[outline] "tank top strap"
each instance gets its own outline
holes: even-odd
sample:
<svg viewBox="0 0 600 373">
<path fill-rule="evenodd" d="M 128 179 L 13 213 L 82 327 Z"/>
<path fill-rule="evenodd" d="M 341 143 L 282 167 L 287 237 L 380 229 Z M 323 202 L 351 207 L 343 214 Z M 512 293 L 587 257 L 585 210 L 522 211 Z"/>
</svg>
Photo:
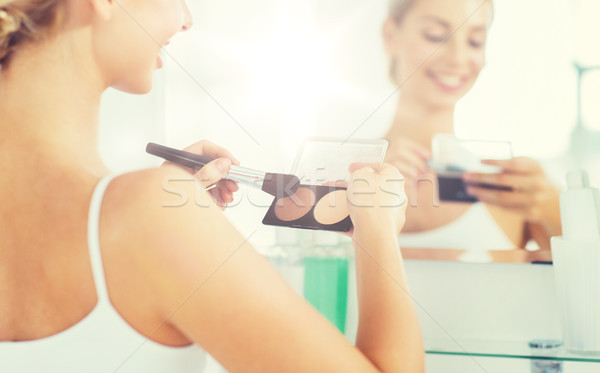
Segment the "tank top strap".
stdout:
<svg viewBox="0 0 600 373">
<path fill-rule="evenodd" d="M 102 178 L 97 184 L 95 188 L 91 199 L 88 218 L 88 225 L 87 234 L 89 254 L 94 280 L 98 301 L 98 303 L 105 302 L 109 302 L 104 270 L 100 248 L 99 233 L 100 212 L 104 194 L 109 184 L 115 175 L 109 175 Z"/>
</svg>

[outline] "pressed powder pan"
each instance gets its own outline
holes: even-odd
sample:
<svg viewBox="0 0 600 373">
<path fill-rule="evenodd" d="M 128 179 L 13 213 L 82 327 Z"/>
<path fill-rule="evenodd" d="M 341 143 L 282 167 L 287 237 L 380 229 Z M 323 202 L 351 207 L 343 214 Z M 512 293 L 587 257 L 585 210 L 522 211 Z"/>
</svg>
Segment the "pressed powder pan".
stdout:
<svg viewBox="0 0 600 373">
<path fill-rule="evenodd" d="M 346 189 L 342 189 L 338 190 L 332 191 L 319 200 L 314 209 L 314 215 L 316 220 L 320 223 L 326 225 L 336 224 L 346 218 L 349 214 L 346 199 L 347 201 Z"/>
<path fill-rule="evenodd" d="M 296 220 L 307 214 L 314 205 L 315 203 L 315 193 L 310 187 L 300 186 L 296 192 L 292 195 L 284 198 L 279 198 L 275 203 L 275 208 L 274 212 L 276 217 L 283 221 L 291 221 Z"/>
<path fill-rule="evenodd" d="M 263 220 L 263 224 L 308 229 L 348 232 L 352 226 L 351 220 L 348 214 L 346 188 L 342 187 L 318 185 L 300 185 L 297 191 L 292 195 L 282 198 L 276 198 L 273 202 Z"/>
</svg>

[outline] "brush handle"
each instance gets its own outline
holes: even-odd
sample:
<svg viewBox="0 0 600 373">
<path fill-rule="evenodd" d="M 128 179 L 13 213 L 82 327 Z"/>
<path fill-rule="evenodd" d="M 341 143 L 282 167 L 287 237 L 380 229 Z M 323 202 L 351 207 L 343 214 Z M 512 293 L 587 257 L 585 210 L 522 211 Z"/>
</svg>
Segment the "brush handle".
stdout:
<svg viewBox="0 0 600 373">
<path fill-rule="evenodd" d="M 153 155 L 158 156 L 164 159 L 192 169 L 197 172 L 199 170 L 214 159 L 211 158 L 180 150 L 171 148 L 154 143 L 147 143 L 146 152 Z"/>
<path fill-rule="evenodd" d="M 260 189 L 276 197 L 285 196 L 289 196 L 296 192 L 300 185 L 300 180 L 295 175 L 268 173 L 240 166 L 231 165 L 230 170 L 223 178 L 246 184 Z M 213 160 L 211 158 L 153 143 L 148 143 L 146 149 L 148 153 L 161 157 L 167 160 L 192 169 L 195 173 Z"/>
<path fill-rule="evenodd" d="M 200 170 L 204 166 L 212 161 L 213 159 L 203 156 L 153 143 L 147 143 L 146 152 L 160 157 L 164 159 L 192 169 L 196 172 Z M 262 182 L 265 178 L 265 173 L 260 171 L 240 166 L 232 165 L 229 172 L 224 178 L 252 185 L 259 188 L 262 188 Z"/>
</svg>

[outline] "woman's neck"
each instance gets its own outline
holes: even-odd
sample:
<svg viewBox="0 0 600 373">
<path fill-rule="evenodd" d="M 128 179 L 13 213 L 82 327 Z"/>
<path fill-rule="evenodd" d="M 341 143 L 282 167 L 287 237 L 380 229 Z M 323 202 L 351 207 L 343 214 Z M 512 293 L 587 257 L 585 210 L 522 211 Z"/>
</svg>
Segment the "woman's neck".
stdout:
<svg viewBox="0 0 600 373">
<path fill-rule="evenodd" d="M 58 162 L 66 166 L 83 167 L 96 175 L 106 172 L 97 149 L 97 135 L 99 104 L 104 87 L 88 51 L 73 48 L 78 44 L 62 40 L 54 40 L 19 50 L 18 54 L 14 55 L 9 66 L 0 73 L 0 130 L 3 135 L 0 141 L 2 152 L 18 152 L 21 159 L 35 161 L 35 157 L 43 158 L 54 163 Z"/>
<path fill-rule="evenodd" d="M 431 141 L 434 135 L 438 133 L 453 133 L 454 113 L 454 107 L 433 108 L 415 100 L 410 100 L 400 95 L 393 123 L 385 137 L 392 143 L 395 138 L 402 137 L 413 141 L 423 146 L 428 149 L 431 149 Z"/>
</svg>

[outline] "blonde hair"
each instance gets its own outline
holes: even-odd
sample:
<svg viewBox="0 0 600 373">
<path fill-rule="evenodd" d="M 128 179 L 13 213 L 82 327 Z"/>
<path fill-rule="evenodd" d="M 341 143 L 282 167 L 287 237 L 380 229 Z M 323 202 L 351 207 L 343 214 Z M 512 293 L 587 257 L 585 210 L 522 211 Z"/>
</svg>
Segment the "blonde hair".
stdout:
<svg viewBox="0 0 600 373">
<path fill-rule="evenodd" d="M 417 0 L 390 0 L 388 9 L 389 16 L 393 18 L 397 23 L 400 23 L 404 17 L 406 13 L 415 2 Z"/>
<path fill-rule="evenodd" d="M 19 46 L 32 41 L 38 41 L 57 29 L 57 27 L 62 21 L 64 0 L 0 0 L 0 66 L 7 64 L 12 54 Z"/>
</svg>

